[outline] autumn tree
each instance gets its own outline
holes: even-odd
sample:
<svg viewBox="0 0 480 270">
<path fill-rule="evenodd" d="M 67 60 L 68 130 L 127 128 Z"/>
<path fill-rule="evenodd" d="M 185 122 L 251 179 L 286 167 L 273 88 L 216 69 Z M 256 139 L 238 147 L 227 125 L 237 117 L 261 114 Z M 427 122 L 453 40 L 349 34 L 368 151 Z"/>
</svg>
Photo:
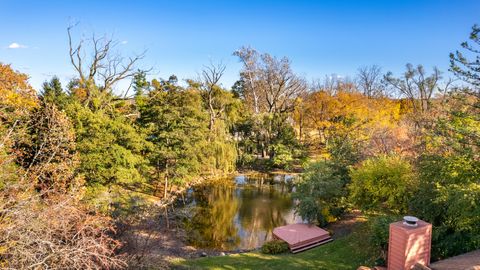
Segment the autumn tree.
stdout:
<svg viewBox="0 0 480 270">
<path fill-rule="evenodd" d="M 0 120 L 2 124 L 14 127 L 19 123 L 21 118 L 29 114 L 30 111 L 37 106 L 38 101 L 35 90 L 28 84 L 28 75 L 13 70 L 10 65 L 7 65 L 0 63 Z"/>
<path fill-rule="evenodd" d="M 337 138 L 343 141 L 348 138 L 353 138 L 357 141 L 368 141 L 377 130 L 394 128 L 397 124 L 400 117 L 399 113 L 399 104 L 395 101 L 384 98 L 370 98 L 358 92 L 349 92 L 341 90 L 335 90 L 334 93 L 321 89 L 310 92 L 302 102 L 302 107 L 304 111 L 304 129 L 316 143 L 317 147 L 323 146 L 328 147 L 330 142 Z"/>
<path fill-rule="evenodd" d="M 33 268 L 60 268 L 83 269 L 120 268 L 125 266 L 122 260 L 115 255 L 115 250 L 120 244 L 111 237 L 113 227 L 110 219 L 96 214 L 84 205 L 81 183 L 72 181 L 76 167 L 74 136 L 72 127 L 64 113 L 57 110 L 53 104 L 39 101 L 33 88 L 28 84 L 26 75 L 13 71 L 10 66 L 0 65 L 0 242 L 0 265 L 4 268 L 18 269 Z"/>
<path fill-rule="evenodd" d="M 40 106 L 31 113 L 30 120 L 27 127 L 27 131 L 24 137 L 18 141 L 16 147 L 19 152 L 18 163 L 22 165 L 25 169 L 24 178 L 32 182 L 38 190 L 52 190 L 66 192 L 72 185 L 75 178 L 74 172 L 77 168 L 79 160 L 76 150 L 75 137 L 73 126 L 65 113 L 59 111 L 54 104 L 48 103 L 43 101 Z"/>
<path fill-rule="evenodd" d="M 0 64 L 0 168 L 0 188 L 4 187 L 15 180 L 19 178 L 18 169 L 16 165 L 16 157 L 13 153 L 13 147 L 17 141 L 25 136 L 27 123 L 28 124 L 30 112 L 38 106 L 38 100 L 36 96 L 35 91 L 29 84 L 27 75 L 13 70 L 10 65 Z"/>
</svg>

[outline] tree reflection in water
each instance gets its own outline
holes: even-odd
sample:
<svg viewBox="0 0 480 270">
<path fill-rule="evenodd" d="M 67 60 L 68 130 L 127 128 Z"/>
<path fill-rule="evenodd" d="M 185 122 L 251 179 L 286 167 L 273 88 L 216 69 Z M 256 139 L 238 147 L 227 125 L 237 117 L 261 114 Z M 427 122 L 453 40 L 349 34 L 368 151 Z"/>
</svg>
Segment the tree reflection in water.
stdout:
<svg viewBox="0 0 480 270">
<path fill-rule="evenodd" d="M 300 222 L 294 215 L 293 204 L 290 194 L 292 190 L 292 185 L 290 181 L 285 181 L 292 178 L 283 176 L 258 175 L 254 177 L 237 176 L 239 177 L 214 181 L 195 187 L 190 196 L 191 219 L 186 220 L 185 224 L 191 244 L 198 247 L 226 250 L 243 249 L 249 249 L 259 247 L 265 241 L 271 238 L 273 228 L 290 223 Z"/>
</svg>

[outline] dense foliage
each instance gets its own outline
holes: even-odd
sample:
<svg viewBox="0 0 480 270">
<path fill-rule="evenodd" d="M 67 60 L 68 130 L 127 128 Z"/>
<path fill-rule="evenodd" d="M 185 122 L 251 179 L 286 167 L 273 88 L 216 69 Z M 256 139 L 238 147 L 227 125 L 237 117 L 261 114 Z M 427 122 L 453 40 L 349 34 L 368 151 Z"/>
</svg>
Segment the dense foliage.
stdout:
<svg viewBox="0 0 480 270">
<path fill-rule="evenodd" d="M 351 182 L 348 187 L 349 189 L 350 199 L 354 204 L 362 209 L 369 210 L 377 210 L 403 214 L 407 213 L 409 202 L 417 185 L 415 181 L 415 176 L 411 165 L 405 160 L 399 157 L 393 156 L 381 156 L 363 161 L 357 168 L 352 168 L 350 173 L 351 177 Z"/>
<path fill-rule="evenodd" d="M 332 162 L 325 161 L 311 164 L 305 171 L 301 179 L 296 186 L 297 190 L 294 197 L 299 200 L 297 207 L 298 214 L 310 222 L 317 222 L 322 225 L 325 225 L 329 222 L 335 221 L 340 215 L 345 205 L 345 199 L 346 193 L 344 188 L 346 183 L 338 173 Z"/>
</svg>

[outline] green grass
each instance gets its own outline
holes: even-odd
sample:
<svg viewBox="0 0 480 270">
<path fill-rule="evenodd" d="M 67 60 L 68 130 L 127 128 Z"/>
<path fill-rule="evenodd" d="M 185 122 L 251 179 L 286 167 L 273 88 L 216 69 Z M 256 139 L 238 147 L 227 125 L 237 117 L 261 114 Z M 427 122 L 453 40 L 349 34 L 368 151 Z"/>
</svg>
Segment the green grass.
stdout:
<svg viewBox="0 0 480 270">
<path fill-rule="evenodd" d="M 347 270 L 356 269 L 361 265 L 370 265 L 370 253 L 363 234 L 361 230 L 326 244 L 298 254 L 268 255 L 258 252 L 254 252 L 224 256 L 184 260 L 174 262 L 174 266 L 179 269 L 240 269 L 245 270 L 250 269 L 254 270 L 273 269 L 326 269 Z"/>
</svg>

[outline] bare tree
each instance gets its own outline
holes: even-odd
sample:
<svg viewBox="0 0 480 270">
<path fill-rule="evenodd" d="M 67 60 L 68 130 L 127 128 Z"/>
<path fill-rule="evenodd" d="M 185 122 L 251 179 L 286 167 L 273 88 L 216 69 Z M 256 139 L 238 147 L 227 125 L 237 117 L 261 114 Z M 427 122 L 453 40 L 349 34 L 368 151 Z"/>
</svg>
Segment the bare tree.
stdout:
<svg viewBox="0 0 480 270">
<path fill-rule="evenodd" d="M 261 69 L 259 70 L 260 74 L 260 83 L 263 84 L 263 93 L 267 112 L 272 113 L 281 113 L 289 111 L 292 111 L 296 100 L 300 95 L 306 91 L 307 85 L 304 79 L 297 76 L 291 69 L 291 65 L 290 60 L 285 57 L 279 60 L 267 54 L 263 54 L 262 57 L 263 64 Z"/>
<path fill-rule="evenodd" d="M 338 89 L 338 86 L 340 78 L 337 74 L 333 74 L 329 75 L 325 75 L 323 82 L 319 82 L 319 84 L 317 85 L 315 90 L 319 90 L 322 89 L 327 92 L 332 94 L 336 94 Z"/>
<path fill-rule="evenodd" d="M 64 192 L 69 189 L 74 182 L 75 178 L 74 172 L 79 163 L 79 158 L 76 152 L 75 137 L 72 124 L 64 112 L 58 110 L 55 105 L 47 102 L 41 101 L 40 106 L 33 111 L 30 116 L 30 120 L 27 126 L 27 131 L 22 138 L 17 141 L 15 148 L 18 154 L 17 162 L 25 168 L 25 172 L 22 178 L 26 179 L 35 184 L 38 190 L 51 189 Z"/>
<path fill-rule="evenodd" d="M 241 75 L 245 83 L 244 95 L 248 104 L 250 103 L 255 114 L 262 112 L 275 113 L 281 113 L 293 110 L 293 106 L 298 97 L 307 90 L 307 85 L 304 79 L 296 75 L 291 68 L 291 63 L 289 59 L 285 57 L 280 60 L 266 53 L 261 55 L 253 49 L 244 47 L 233 54 L 240 58 L 244 65 Z"/>
<path fill-rule="evenodd" d="M 407 98 L 410 102 L 415 113 L 418 114 L 423 114 L 428 112 L 430 108 L 430 101 L 435 90 L 438 90 L 438 85 L 441 78 L 441 72 L 436 68 L 433 69 L 433 73 L 431 75 L 427 75 L 423 66 L 419 64 L 416 68 L 411 64 L 406 64 L 406 71 L 401 78 L 395 78 L 391 72 L 388 72 L 384 77 L 385 82 L 387 83 Z"/>
<path fill-rule="evenodd" d="M 247 100 L 250 100 L 253 105 L 253 110 L 256 115 L 260 112 L 259 97 L 259 90 L 256 83 L 258 80 L 257 75 L 257 65 L 259 57 L 259 53 L 254 49 L 250 47 L 243 47 L 233 53 L 235 56 L 239 57 L 240 61 L 243 63 L 244 67 L 240 75 L 244 78 L 245 84 L 245 89 L 244 95 Z"/>
<path fill-rule="evenodd" d="M 72 29 L 77 25 L 72 25 L 67 28 L 69 47 L 70 62 L 76 71 L 79 79 L 79 83 L 87 92 L 87 101 L 91 98 L 92 88 L 97 87 L 102 92 L 110 92 L 115 84 L 124 79 L 133 77 L 135 74 L 135 64 L 145 56 L 146 51 L 134 56 L 126 58 L 115 52 L 114 51 L 119 42 L 112 39 L 106 36 L 97 37 L 94 33 L 90 39 L 81 39 L 75 45 L 72 36 Z"/>
<path fill-rule="evenodd" d="M 359 89 L 368 97 L 376 97 L 384 95 L 381 80 L 382 79 L 381 68 L 375 65 L 370 66 L 364 66 L 359 68 L 357 74 L 357 84 Z"/>
<path fill-rule="evenodd" d="M 358 91 L 354 81 L 349 77 L 343 77 L 334 73 L 330 75 L 326 75 L 322 80 L 319 79 L 314 81 L 310 88 L 311 90 L 315 91 L 319 91 L 319 90 L 327 92 L 332 95 L 336 95 L 339 91 L 348 92 L 353 92 Z"/>
<path fill-rule="evenodd" d="M 201 74 L 201 82 L 202 96 L 209 112 L 210 119 L 209 124 L 209 129 L 212 131 L 214 128 L 216 119 L 218 119 L 222 115 L 226 108 L 227 104 L 223 98 L 224 94 L 219 84 L 219 82 L 224 73 L 226 66 L 221 63 L 216 64 L 210 63 L 210 66 L 205 66 Z"/>
</svg>

